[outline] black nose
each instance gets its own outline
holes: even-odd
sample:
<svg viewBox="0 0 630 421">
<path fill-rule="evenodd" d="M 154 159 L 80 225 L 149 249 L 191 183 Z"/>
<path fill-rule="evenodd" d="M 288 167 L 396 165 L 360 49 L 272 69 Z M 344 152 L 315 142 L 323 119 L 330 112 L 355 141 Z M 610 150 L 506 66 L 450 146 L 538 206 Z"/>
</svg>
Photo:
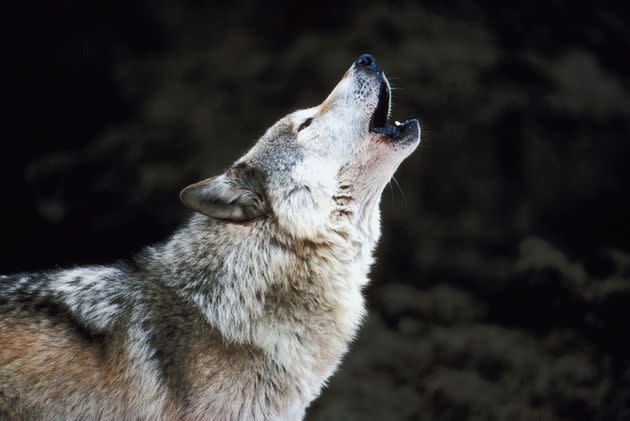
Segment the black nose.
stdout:
<svg viewBox="0 0 630 421">
<path fill-rule="evenodd" d="M 355 62 L 357 66 L 362 67 L 368 68 L 374 71 L 378 71 L 379 69 L 376 60 L 373 55 L 369 54 L 362 54 Z"/>
</svg>

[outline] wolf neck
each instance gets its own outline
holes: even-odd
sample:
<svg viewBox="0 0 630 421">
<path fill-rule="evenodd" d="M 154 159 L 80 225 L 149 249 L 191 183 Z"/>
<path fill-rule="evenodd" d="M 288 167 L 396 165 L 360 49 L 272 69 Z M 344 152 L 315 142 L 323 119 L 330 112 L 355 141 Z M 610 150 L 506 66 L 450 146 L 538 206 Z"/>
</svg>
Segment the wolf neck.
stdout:
<svg viewBox="0 0 630 421">
<path fill-rule="evenodd" d="M 329 360 L 328 367 L 332 370 L 352 339 L 365 312 L 361 288 L 366 284 L 374 240 L 365 244 L 363 235 L 344 238 L 340 235 L 327 243 L 319 244 L 297 241 L 276 233 L 268 220 L 255 221 L 248 224 L 225 224 L 196 214 L 185 227 L 181 229 L 164 245 L 150 249 L 149 263 L 163 280 L 185 298 L 193 302 L 211 325 L 217 329 L 227 341 L 255 345 L 277 360 L 289 365 L 314 353 L 321 360 Z M 379 220 L 370 215 L 370 222 Z"/>
</svg>

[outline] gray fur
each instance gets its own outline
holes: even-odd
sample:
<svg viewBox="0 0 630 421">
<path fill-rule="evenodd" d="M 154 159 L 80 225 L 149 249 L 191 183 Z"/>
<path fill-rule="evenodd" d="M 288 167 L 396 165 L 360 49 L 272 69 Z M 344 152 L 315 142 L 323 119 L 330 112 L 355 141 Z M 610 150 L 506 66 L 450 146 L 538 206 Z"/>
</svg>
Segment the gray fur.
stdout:
<svg viewBox="0 0 630 421">
<path fill-rule="evenodd" d="M 368 74 L 353 66 L 322 105 L 290 114 L 268 130 L 252 149 L 223 174 L 183 190 L 182 202 L 198 212 L 166 242 L 148 248 L 127 263 L 0 277 L 0 416 L 19 419 L 299 420 L 340 362 L 366 313 L 362 295 L 380 229 L 378 208 L 381 192 L 400 162 L 417 147 L 420 134 L 419 125 L 397 144 L 368 131 L 368 122 L 376 106 L 382 75 Z M 312 119 L 308 127 L 296 130 L 305 119 Z"/>
</svg>

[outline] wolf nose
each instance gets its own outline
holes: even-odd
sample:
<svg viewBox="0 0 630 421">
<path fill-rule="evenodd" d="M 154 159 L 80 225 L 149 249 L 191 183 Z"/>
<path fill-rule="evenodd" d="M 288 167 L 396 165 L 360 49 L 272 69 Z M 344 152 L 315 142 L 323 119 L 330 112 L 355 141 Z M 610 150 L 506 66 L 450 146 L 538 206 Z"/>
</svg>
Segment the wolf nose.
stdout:
<svg viewBox="0 0 630 421">
<path fill-rule="evenodd" d="M 379 70 L 376 60 L 374 56 L 366 53 L 359 56 L 355 63 L 359 67 L 364 67 L 369 69 L 375 71 L 375 72 Z"/>
</svg>

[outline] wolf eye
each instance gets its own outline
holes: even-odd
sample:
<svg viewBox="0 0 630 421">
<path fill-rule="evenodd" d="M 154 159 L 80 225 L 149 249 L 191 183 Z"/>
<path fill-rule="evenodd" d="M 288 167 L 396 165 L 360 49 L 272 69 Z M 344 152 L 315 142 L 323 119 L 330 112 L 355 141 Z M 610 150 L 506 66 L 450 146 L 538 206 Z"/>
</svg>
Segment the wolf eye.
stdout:
<svg viewBox="0 0 630 421">
<path fill-rule="evenodd" d="M 298 132 L 307 127 L 310 125 L 313 119 L 314 118 L 309 118 L 300 124 L 300 125 L 297 130 Z"/>
</svg>

